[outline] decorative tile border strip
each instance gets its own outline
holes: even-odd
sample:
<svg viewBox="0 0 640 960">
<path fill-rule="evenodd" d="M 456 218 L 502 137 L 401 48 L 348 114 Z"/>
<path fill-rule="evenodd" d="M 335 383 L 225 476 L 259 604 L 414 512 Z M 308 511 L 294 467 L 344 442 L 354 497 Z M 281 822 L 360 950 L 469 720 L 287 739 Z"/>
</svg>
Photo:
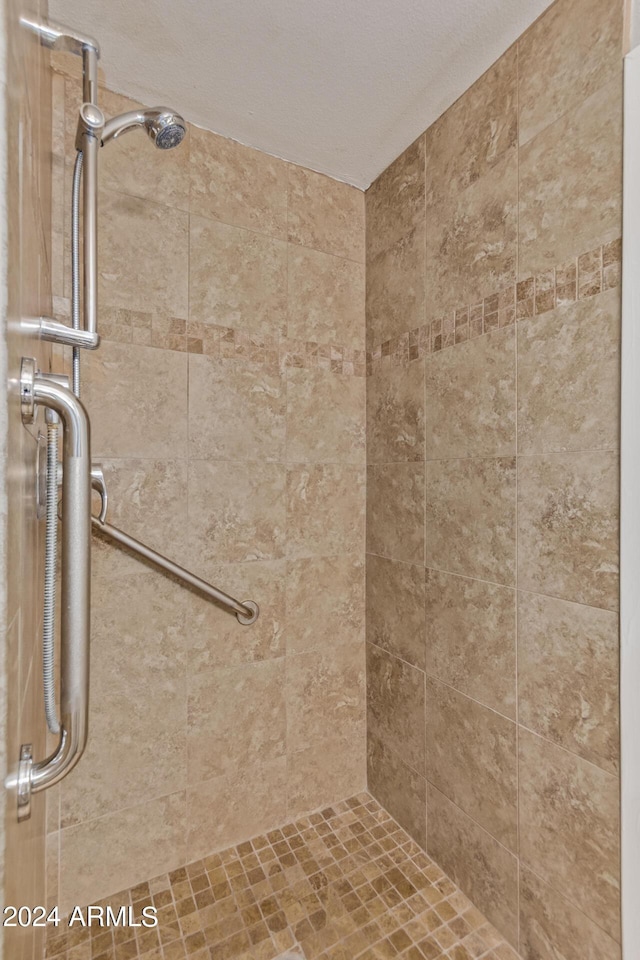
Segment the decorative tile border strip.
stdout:
<svg viewBox="0 0 640 960">
<path fill-rule="evenodd" d="M 366 353 L 340 344 L 298 340 L 281 336 L 259 336 L 242 330 L 205 322 L 195 321 L 124 309 L 103 310 L 100 320 L 100 335 L 106 341 L 149 346 L 169 350 L 209 356 L 225 360 L 255 363 L 282 372 L 290 368 L 317 368 L 348 376 L 364 377 L 366 373 Z M 58 320 L 69 323 L 70 315 L 69 301 L 65 298 L 54 298 L 54 314 Z"/>
<path fill-rule="evenodd" d="M 367 376 L 385 363 L 398 364 L 414 360 L 526 319 L 542 314 L 561 306 L 589 298 L 620 285 L 622 241 L 618 239 L 579 256 L 544 273 L 521 280 L 479 302 L 452 311 L 445 316 L 386 341 L 367 353 Z"/>
</svg>

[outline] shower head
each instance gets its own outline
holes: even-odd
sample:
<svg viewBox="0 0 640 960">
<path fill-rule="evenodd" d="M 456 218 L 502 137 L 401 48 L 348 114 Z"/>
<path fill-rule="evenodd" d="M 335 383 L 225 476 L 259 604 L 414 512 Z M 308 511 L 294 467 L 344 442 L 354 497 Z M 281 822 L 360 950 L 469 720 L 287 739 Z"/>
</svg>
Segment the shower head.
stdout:
<svg viewBox="0 0 640 960">
<path fill-rule="evenodd" d="M 112 118 L 105 123 L 102 135 L 102 144 L 117 138 L 124 133 L 137 127 L 144 127 L 149 137 L 159 149 L 170 149 L 180 144 L 186 134 L 186 123 L 180 115 L 168 107 L 154 107 L 131 111 Z"/>
</svg>

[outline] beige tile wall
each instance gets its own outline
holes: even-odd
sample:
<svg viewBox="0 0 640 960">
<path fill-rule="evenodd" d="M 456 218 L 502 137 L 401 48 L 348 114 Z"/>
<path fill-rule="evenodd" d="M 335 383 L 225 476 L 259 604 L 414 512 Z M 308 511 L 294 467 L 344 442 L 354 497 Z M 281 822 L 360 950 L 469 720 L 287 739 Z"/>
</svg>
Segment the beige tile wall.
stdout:
<svg viewBox="0 0 640 960">
<path fill-rule="evenodd" d="M 256 626 L 241 627 L 233 617 L 105 543 L 94 541 L 91 709 L 89 746 L 81 764 L 61 787 L 60 805 L 50 815 L 51 844 L 59 848 L 60 868 L 48 893 L 63 906 L 86 903 L 210 853 L 363 789 L 365 782 L 364 517 L 365 509 L 364 195 L 355 189 L 193 127 L 184 143 L 172 153 L 156 152 L 139 130 L 109 145 L 100 156 L 100 350 L 83 358 L 83 397 L 91 415 L 94 457 L 103 462 L 108 479 L 111 521 L 241 599 L 256 599 L 262 610 Z M 60 71 L 54 75 L 54 104 L 59 123 L 56 194 L 67 212 L 79 82 Z M 55 247 L 56 309 L 62 317 L 69 314 L 69 259 L 61 231 Z M 101 103 L 108 116 L 130 108 L 130 100 L 103 89 Z"/>
<path fill-rule="evenodd" d="M 3 656 L 0 660 L 0 754 L 2 771 L 15 770 L 21 744 L 32 743 L 36 760 L 46 757 L 45 730 L 41 678 L 42 581 L 44 546 L 44 524 L 36 519 L 35 480 L 39 433 L 47 432 L 42 415 L 28 429 L 21 422 L 18 386 L 21 356 L 35 357 L 41 369 L 50 370 L 50 349 L 19 330 L 22 317 L 37 316 L 51 311 L 51 126 L 49 57 L 35 38 L 19 27 L 19 17 L 28 10 L 19 0 L 6 0 L 0 5 L 3 39 L 0 86 L 3 103 L 1 145 L 1 246 L 0 286 L 2 293 L 0 329 L 0 364 L 5 380 L 0 407 L 0 432 L 2 445 L 0 531 L 2 582 L 0 605 Z M 0 884 L 2 905 L 43 904 L 45 896 L 46 799 L 39 794 L 33 800 L 31 820 L 17 824 L 16 796 L 0 788 Z M 31 928 L 7 928 L 0 930 L 0 955 L 8 960 L 42 955 L 42 931 Z M 46 18 L 47 3 L 29 4 L 29 15 Z"/>
<path fill-rule="evenodd" d="M 558 0 L 478 82 L 386 170 L 367 192 L 367 524 L 368 772 L 370 789 L 486 913 L 526 960 L 619 958 L 618 547 L 618 441 L 620 304 L 622 3 L 605 0 Z"/>
</svg>

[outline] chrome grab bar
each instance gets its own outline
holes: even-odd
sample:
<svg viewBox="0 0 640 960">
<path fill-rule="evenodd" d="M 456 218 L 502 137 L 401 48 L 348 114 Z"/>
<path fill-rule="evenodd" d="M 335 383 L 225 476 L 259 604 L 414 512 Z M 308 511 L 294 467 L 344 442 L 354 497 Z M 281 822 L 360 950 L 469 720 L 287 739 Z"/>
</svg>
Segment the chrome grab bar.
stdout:
<svg viewBox="0 0 640 960">
<path fill-rule="evenodd" d="M 94 531 L 123 546 L 149 561 L 161 570 L 171 574 L 235 614 L 239 622 L 244 625 L 252 625 L 260 615 L 258 604 L 250 600 L 240 602 L 144 544 L 99 517 L 92 516 L 92 525 Z M 99 489 L 99 485 L 95 481 L 95 468 L 94 470 L 94 486 Z"/>
<path fill-rule="evenodd" d="M 45 789 L 59 782 L 74 768 L 85 750 L 88 731 L 90 602 L 90 567 L 91 467 L 89 418 L 82 404 L 64 383 L 64 378 L 43 375 L 36 370 L 35 360 L 23 357 L 20 384 L 21 407 L 23 423 L 34 423 L 37 404 L 53 410 L 61 417 L 63 428 L 62 492 L 63 505 L 61 596 L 61 676 L 60 695 L 61 729 L 59 743 L 52 755 L 42 761 L 34 762 L 30 744 L 23 745 L 17 773 L 9 776 L 5 782 L 7 787 L 18 790 L 18 820 L 29 818 L 31 794 Z"/>
</svg>

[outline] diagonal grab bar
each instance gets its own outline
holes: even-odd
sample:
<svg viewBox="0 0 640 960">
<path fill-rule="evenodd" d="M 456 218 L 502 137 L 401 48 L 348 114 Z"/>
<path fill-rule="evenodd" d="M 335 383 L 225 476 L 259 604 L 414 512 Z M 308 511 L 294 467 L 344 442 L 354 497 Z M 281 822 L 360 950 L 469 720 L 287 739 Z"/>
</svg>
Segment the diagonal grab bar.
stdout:
<svg viewBox="0 0 640 960">
<path fill-rule="evenodd" d="M 251 625 L 256 621 L 259 615 L 259 607 L 254 601 L 239 601 L 198 577 L 189 571 L 137 540 L 118 528 L 111 525 L 99 517 L 93 516 L 92 521 L 93 530 L 118 544 L 123 546 L 149 561 L 161 570 L 171 574 L 235 614 L 239 622 L 244 625 Z"/>
</svg>

